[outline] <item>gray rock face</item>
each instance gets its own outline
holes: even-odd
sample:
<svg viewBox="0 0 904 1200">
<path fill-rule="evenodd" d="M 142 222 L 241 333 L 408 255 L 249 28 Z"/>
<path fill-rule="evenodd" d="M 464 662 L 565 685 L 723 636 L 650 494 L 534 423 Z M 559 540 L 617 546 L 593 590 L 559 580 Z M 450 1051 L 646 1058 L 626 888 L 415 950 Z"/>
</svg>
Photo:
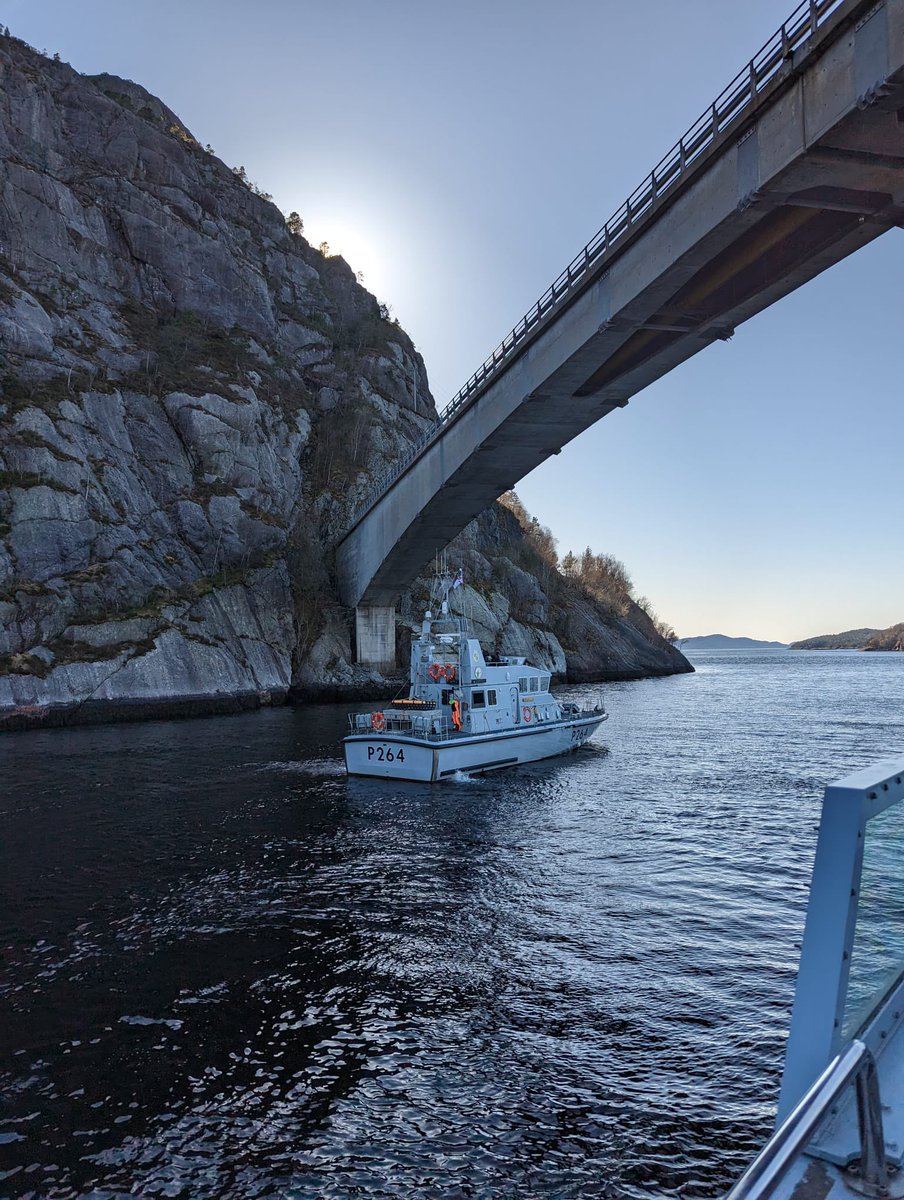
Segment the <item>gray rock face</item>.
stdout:
<svg viewBox="0 0 904 1200">
<path fill-rule="evenodd" d="M 649 615 L 626 595 L 617 613 L 595 599 L 578 582 L 565 578 L 539 551 L 514 514 L 505 505 L 497 504 L 465 529 L 449 550 L 450 560 L 462 564 L 468 584 L 455 592 L 455 609 L 467 617 L 484 646 L 500 654 L 522 656 L 571 683 L 672 674 L 693 670 L 681 653 L 659 635 Z M 399 623 L 407 634 L 400 641 L 402 655 L 407 655 L 408 631 L 418 626 L 428 599 L 428 580 L 418 580 L 400 606 Z"/>
<path fill-rule="evenodd" d="M 326 258 L 289 230 L 277 208 L 196 141 L 168 108 L 138 85 L 109 75 L 86 78 L 9 37 L 0 36 L 0 725 L 40 718 L 51 711 L 236 697 L 269 703 L 290 691 L 352 693 L 381 685 L 373 673 L 353 665 L 349 617 L 337 604 L 326 565 L 350 508 L 435 414 L 422 359 L 341 258 Z M 530 572 L 499 555 L 498 519 L 489 515 L 464 536 L 476 617 L 487 641 L 529 655 L 559 673 L 572 669 L 555 629 L 554 604 Z M 655 669 L 676 669 L 666 650 L 634 629 Z"/>
</svg>

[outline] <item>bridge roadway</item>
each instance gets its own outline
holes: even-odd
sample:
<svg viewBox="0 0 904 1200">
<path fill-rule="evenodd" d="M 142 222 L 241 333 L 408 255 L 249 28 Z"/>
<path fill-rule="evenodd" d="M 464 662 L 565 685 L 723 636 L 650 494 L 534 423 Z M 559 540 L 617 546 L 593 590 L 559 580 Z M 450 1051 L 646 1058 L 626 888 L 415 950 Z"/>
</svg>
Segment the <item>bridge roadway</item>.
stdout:
<svg viewBox="0 0 904 1200">
<path fill-rule="evenodd" d="M 735 327 L 889 229 L 904 226 L 904 0 L 806 0 L 666 157 L 475 374 L 434 426 L 363 504 L 336 551 L 342 601 L 358 610 L 358 661 L 385 665 L 394 661 L 394 603 L 430 559 L 496 498 L 592 424 L 628 402 L 629 398 L 713 341 L 730 337 Z"/>
</svg>

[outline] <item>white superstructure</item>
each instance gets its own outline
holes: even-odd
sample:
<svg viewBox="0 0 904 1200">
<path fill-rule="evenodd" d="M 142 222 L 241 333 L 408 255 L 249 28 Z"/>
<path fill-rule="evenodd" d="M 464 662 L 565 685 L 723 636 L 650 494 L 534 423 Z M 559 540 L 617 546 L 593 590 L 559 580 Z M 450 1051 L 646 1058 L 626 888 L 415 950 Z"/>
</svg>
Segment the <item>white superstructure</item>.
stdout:
<svg viewBox="0 0 904 1200">
<path fill-rule="evenodd" d="M 558 702 L 550 692 L 550 673 L 516 656 L 486 657 L 477 639 L 470 636 L 463 619 L 448 614 L 448 584 L 437 620 L 428 609 L 418 638 L 412 641 L 409 694 L 372 713 L 351 715 L 352 732 L 344 741 L 347 771 L 352 774 L 436 782 L 457 772 L 487 771 L 553 756 L 583 744 L 608 715 L 599 703 L 583 708 Z"/>
</svg>

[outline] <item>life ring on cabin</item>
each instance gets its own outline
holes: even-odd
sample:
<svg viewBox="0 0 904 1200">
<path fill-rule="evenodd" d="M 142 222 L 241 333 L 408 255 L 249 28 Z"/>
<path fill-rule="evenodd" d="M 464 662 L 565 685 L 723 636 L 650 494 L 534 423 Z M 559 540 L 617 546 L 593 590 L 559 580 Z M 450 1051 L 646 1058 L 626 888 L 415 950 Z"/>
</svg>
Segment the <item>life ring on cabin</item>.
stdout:
<svg viewBox="0 0 904 1200">
<path fill-rule="evenodd" d="M 437 681 L 445 676 L 445 665 L 435 662 L 430 665 L 429 674 L 434 681 Z"/>
<path fill-rule="evenodd" d="M 382 711 L 376 711 L 371 716 L 371 722 L 372 728 L 376 731 L 384 730 L 386 723 L 385 717 Z"/>
<path fill-rule="evenodd" d="M 445 665 L 444 674 L 445 678 L 449 683 L 454 682 L 456 675 L 456 666 L 450 663 Z"/>
<path fill-rule="evenodd" d="M 522 709 L 523 718 L 525 722 L 530 722 L 532 718 L 532 713 L 530 707 L 525 705 Z"/>
</svg>

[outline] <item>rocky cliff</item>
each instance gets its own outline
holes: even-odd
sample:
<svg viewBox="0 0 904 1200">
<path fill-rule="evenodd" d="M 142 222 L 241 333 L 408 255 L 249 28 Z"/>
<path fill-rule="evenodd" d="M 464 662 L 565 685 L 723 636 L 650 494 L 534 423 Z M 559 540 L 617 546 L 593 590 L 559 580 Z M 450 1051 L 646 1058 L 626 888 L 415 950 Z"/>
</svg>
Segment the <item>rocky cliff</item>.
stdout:
<svg viewBox="0 0 904 1200">
<path fill-rule="evenodd" d="M 904 652 L 904 623 L 898 623 L 884 630 L 877 632 L 863 648 L 867 651 L 893 651 Z"/>
<path fill-rule="evenodd" d="M 161 702 L 194 710 L 274 701 L 288 695 L 361 695 L 383 682 L 354 664 L 350 615 L 336 600 L 330 551 L 354 501 L 435 415 L 423 362 L 408 338 L 341 258 L 320 255 L 265 196 L 199 144 L 174 113 L 140 86 L 111 76 L 85 77 L 8 36 L 0 36 L 0 716 L 8 728 L 36 721 L 155 712 Z M 570 678 L 624 677 L 691 669 L 630 600 L 615 611 L 558 577 L 544 583 L 529 571 L 533 553 L 515 516 L 496 509 L 467 529 L 456 549 L 472 581 L 463 598 L 487 639 L 501 650 L 530 654 Z M 400 639 L 422 590 L 418 583 L 400 609 Z"/>
<path fill-rule="evenodd" d="M 883 630 L 868 628 L 847 631 L 833 635 L 823 635 L 792 644 L 790 648 L 807 650 L 820 649 L 854 649 L 868 651 L 904 651 L 904 623 L 899 623 Z"/>
</svg>

